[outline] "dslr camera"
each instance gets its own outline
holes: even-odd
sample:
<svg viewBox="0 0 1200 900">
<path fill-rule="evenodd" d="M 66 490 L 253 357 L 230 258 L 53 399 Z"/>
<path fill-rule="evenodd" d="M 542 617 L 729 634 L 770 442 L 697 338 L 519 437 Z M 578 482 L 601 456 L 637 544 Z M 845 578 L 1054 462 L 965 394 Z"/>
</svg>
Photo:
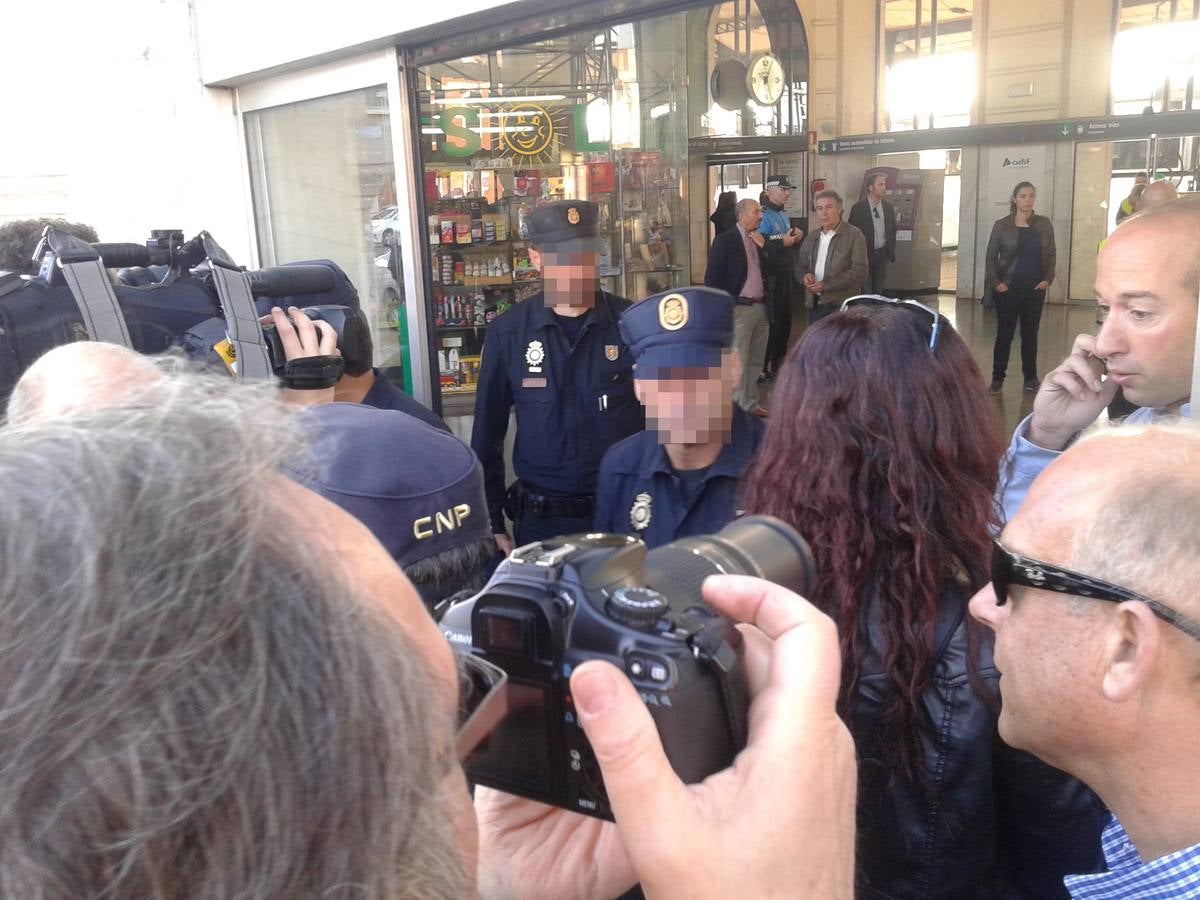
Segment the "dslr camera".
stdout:
<svg viewBox="0 0 1200 900">
<path fill-rule="evenodd" d="M 650 551 L 635 537 L 601 534 L 573 535 L 527 545 L 509 555 L 480 594 L 450 605 L 440 617 L 440 630 L 458 652 L 480 657 L 507 673 L 506 714 L 464 763 L 471 782 L 599 818 L 613 819 L 597 762 L 575 714 L 568 680 L 575 667 L 588 660 L 603 659 L 622 669 L 637 688 L 657 726 L 668 759 L 684 783 L 695 783 L 729 766 L 746 743 L 749 696 L 741 650 L 744 640 L 732 621 L 709 609 L 700 598 L 701 583 L 709 574 L 744 574 L 762 577 L 802 594 L 813 584 L 813 560 L 805 541 L 788 525 L 770 517 L 754 516 L 736 520 L 716 535 L 682 539 Z"/>
</svg>

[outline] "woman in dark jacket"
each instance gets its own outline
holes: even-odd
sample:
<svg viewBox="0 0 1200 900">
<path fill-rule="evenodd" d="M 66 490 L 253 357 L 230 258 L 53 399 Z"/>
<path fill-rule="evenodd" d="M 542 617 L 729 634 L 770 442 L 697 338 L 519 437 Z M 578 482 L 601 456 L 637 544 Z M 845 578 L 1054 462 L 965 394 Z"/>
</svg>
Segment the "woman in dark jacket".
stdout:
<svg viewBox="0 0 1200 900">
<path fill-rule="evenodd" d="M 809 597 L 839 625 L 843 664 L 841 711 L 856 741 L 859 758 L 857 879 L 859 897 L 917 898 L 1065 897 L 1062 875 L 1097 870 L 1103 863 L 1098 842 L 1105 812 L 1090 791 L 1060 772 L 1002 744 L 997 734 L 999 672 L 993 667 L 991 638 L 966 612 L 968 598 L 987 581 L 1000 443 L 971 352 L 946 320 L 918 304 L 865 299 L 811 327 L 782 365 L 766 435 L 743 487 L 743 508 L 787 520 L 811 543 L 818 578 Z"/>
<path fill-rule="evenodd" d="M 1033 212 L 1037 191 L 1030 182 L 1022 181 L 1015 186 L 1010 202 L 1010 214 L 994 223 L 986 252 L 985 307 L 994 303 L 997 315 L 997 330 L 993 355 L 993 372 L 989 391 L 995 395 L 1002 391 L 1013 335 L 1020 324 L 1023 385 L 1025 391 L 1036 392 L 1039 385 L 1037 370 L 1037 349 L 1038 331 L 1047 289 L 1054 279 L 1056 263 L 1055 236 L 1050 220 Z"/>
<path fill-rule="evenodd" d="M 735 210 L 736 204 L 736 194 L 732 191 L 724 191 L 719 196 L 717 206 L 714 212 L 709 218 L 714 227 L 714 236 L 718 235 L 736 226 L 737 219 Z"/>
</svg>

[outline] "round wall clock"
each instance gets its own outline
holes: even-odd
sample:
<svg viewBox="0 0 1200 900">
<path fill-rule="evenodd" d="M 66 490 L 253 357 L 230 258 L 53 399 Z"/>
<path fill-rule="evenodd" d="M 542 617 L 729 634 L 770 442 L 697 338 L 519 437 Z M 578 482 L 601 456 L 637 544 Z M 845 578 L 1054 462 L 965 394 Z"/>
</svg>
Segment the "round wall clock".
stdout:
<svg viewBox="0 0 1200 900">
<path fill-rule="evenodd" d="M 775 55 L 769 52 L 753 55 L 746 69 L 746 87 L 751 98 L 760 106 L 774 106 L 782 96 L 785 85 L 785 75 L 782 63 Z"/>
<path fill-rule="evenodd" d="M 710 91 L 715 102 L 724 109 L 733 111 L 743 109 L 749 97 L 746 66 L 738 59 L 727 59 L 715 65 L 710 78 Z"/>
</svg>

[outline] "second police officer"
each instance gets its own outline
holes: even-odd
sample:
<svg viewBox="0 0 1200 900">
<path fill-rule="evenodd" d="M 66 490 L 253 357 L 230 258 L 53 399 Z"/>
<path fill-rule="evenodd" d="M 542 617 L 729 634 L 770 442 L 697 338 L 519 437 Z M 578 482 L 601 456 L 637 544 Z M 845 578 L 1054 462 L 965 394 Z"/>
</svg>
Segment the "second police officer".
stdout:
<svg viewBox="0 0 1200 900">
<path fill-rule="evenodd" d="M 682 537 L 714 533 L 734 519 L 738 481 L 757 450 L 765 425 L 733 403 L 733 391 L 741 376 L 741 362 L 733 348 L 734 299 L 724 291 L 702 287 L 690 287 L 653 295 L 629 309 L 621 318 L 621 330 L 634 355 L 636 392 L 647 411 L 647 430 L 618 443 L 606 455 L 600 469 L 595 530 L 637 535 L 652 548 Z"/>
<path fill-rule="evenodd" d="M 563 200 L 537 206 L 528 217 L 531 255 L 542 271 L 543 291 L 512 308 L 489 325 L 483 346 L 471 443 L 483 466 L 492 528 L 502 552 L 512 548 L 504 522 L 505 512 L 513 520 L 517 545 L 589 529 L 593 518 L 596 480 L 601 459 L 609 446 L 643 428 L 644 417 L 633 391 L 632 358 L 618 331 L 618 318 L 630 303 L 599 289 L 598 205 L 587 201 Z M 516 431 L 512 463 L 517 480 L 505 490 L 504 445 L 510 412 L 515 407 Z"/>
</svg>

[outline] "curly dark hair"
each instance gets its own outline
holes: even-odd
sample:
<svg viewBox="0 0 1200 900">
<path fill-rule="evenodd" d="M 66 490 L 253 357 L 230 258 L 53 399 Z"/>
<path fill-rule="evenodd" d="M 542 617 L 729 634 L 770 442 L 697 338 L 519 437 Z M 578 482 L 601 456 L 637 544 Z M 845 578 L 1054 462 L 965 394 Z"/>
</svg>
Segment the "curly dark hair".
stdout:
<svg viewBox="0 0 1200 900">
<path fill-rule="evenodd" d="M 863 306 L 827 318 L 812 327 L 784 361 L 776 387 L 771 418 L 757 458 L 744 481 L 742 506 L 750 513 L 774 515 L 795 527 L 811 543 L 818 577 L 810 599 L 838 622 L 843 663 L 841 713 L 850 719 L 860 667 L 868 649 L 863 617 L 874 606 L 884 643 L 880 649 L 892 688 L 882 717 L 883 739 L 897 750 L 900 769 L 919 781 L 927 776 L 919 762 L 919 700 L 936 662 L 934 645 L 939 600 L 948 584 L 965 583 L 975 590 L 986 582 L 996 508 L 993 497 L 1002 445 L 985 396 L 980 373 L 964 341 L 943 318 L 935 352 L 929 350 L 931 320 L 917 309 Z M 968 633 L 973 657 L 978 649 L 978 631 Z M 978 673 L 977 657 L 967 669 Z"/>
<path fill-rule="evenodd" d="M 90 226 L 52 218 L 39 218 L 11 221 L 0 226 L 0 270 L 26 274 L 37 274 L 38 264 L 33 261 L 32 257 L 45 226 L 50 225 L 90 243 L 99 241 L 97 232 Z"/>
</svg>

